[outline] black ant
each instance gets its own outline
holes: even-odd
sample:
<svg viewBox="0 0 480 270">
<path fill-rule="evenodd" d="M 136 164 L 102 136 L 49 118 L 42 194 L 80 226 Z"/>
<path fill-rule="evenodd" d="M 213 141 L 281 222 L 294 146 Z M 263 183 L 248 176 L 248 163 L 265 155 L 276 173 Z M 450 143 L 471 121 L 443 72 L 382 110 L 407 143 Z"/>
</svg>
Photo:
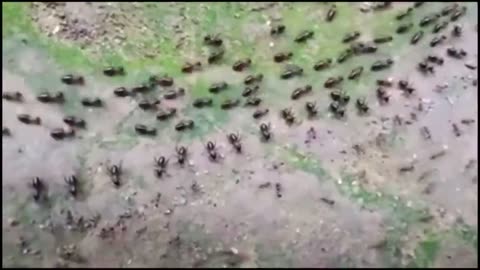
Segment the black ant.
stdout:
<svg viewBox="0 0 480 270">
<path fill-rule="evenodd" d="M 391 59 L 387 59 L 385 60 L 379 60 L 373 63 L 371 67 L 371 71 L 379 71 L 385 69 L 389 67 L 393 64 L 393 60 Z"/>
<path fill-rule="evenodd" d="M 215 46 L 217 47 L 222 45 L 223 43 L 223 41 L 218 34 L 212 35 L 208 35 L 204 37 L 204 42 L 206 45 Z"/>
<path fill-rule="evenodd" d="M 457 9 L 452 15 L 450 18 L 451 21 L 455 21 L 466 13 L 467 8 L 464 5 L 461 9 Z"/>
<path fill-rule="evenodd" d="M 259 86 L 257 85 L 253 86 L 247 86 L 242 93 L 243 98 L 244 97 L 247 97 L 255 93 L 259 90 Z"/>
<path fill-rule="evenodd" d="M 192 120 L 182 120 L 177 124 L 175 126 L 175 130 L 179 131 L 183 131 L 187 129 L 193 129 L 194 125 L 194 121 Z"/>
<path fill-rule="evenodd" d="M 270 33 L 272 36 L 282 34 L 285 30 L 285 25 L 279 24 L 280 25 L 273 26 L 270 31 Z"/>
<path fill-rule="evenodd" d="M 305 108 L 307 112 L 309 117 L 313 117 L 317 115 L 318 112 L 317 107 L 315 102 L 306 102 L 305 107 Z"/>
<path fill-rule="evenodd" d="M 434 63 L 438 65 L 443 65 L 444 61 L 445 60 L 441 57 L 433 55 L 428 55 L 427 57 L 427 61 Z"/>
<path fill-rule="evenodd" d="M 428 60 L 424 60 L 418 63 L 418 68 L 421 72 L 426 73 L 434 73 L 434 67 L 430 65 L 427 61 Z"/>
<path fill-rule="evenodd" d="M 5 136 L 11 136 L 11 132 L 9 128 L 7 127 L 2 127 L 2 137 Z"/>
<path fill-rule="evenodd" d="M 282 187 L 280 183 L 276 183 L 275 186 L 276 194 L 277 198 L 281 198 L 282 196 Z"/>
<path fill-rule="evenodd" d="M 413 27 L 413 23 L 408 23 L 406 24 L 401 25 L 396 29 L 396 33 L 398 34 L 402 34 L 407 32 Z"/>
<path fill-rule="evenodd" d="M 343 105 L 348 103 L 350 99 L 350 97 L 345 91 L 339 90 L 335 90 L 330 93 L 330 97 L 331 97 L 333 101 L 336 101 Z"/>
<path fill-rule="evenodd" d="M 327 14 L 326 19 L 327 22 L 331 22 L 334 18 L 336 14 L 336 5 L 332 5 L 332 7 L 328 10 Z"/>
<path fill-rule="evenodd" d="M 180 165 L 183 165 L 186 160 L 187 156 L 187 148 L 183 146 L 180 146 L 175 148 L 177 155 L 177 160 Z"/>
<path fill-rule="evenodd" d="M 442 16 L 446 16 L 450 14 L 458 8 L 458 3 L 454 3 L 452 4 L 447 6 L 441 10 L 441 14 Z"/>
<path fill-rule="evenodd" d="M 84 97 L 86 98 L 82 98 L 81 103 L 83 106 L 90 107 L 102 107 L 103 105 L 103 103 L 101 99 L 99 98 L 92 98 Z"/>
<path fill-rule="evenodd" d="M 362 73 L 364 68 L 361 66 L 358 67 L 353 69 L 350 73 L 348 77 L 349 80 L 353 80 L 358 78 Z"/>
<path fill-rule="evenodd" d="M 210 86 L 209 88 L 209 92 L 212 93 L 219 93 L 219 92 L 224 90 L 228 88 L 228 84 L 226 82 L 222 81 L 222 82 L 215 83 Z"/>
<path fill-rule="evenodd" d="M 219 49 L 213 52 L 209 55 L 207 60 L 209 64 L 211 64 L 218 63 L 223 57 L 225 53 L 225 50 L 222 48 Z"/>
<path fill-rule="evenodd" d="M 346 34 L 342 40 L 343 43 L 347 43 L 355 40 L 360 37 L 360 32 L 356 31 L 349 33 Z"/>
<path fill-rule="evenodd" d="M 157 132 L 156 128 L 145 126 L 147 125 L 141 124 L 136 124 L 134 128 L 137 133 L 142 135 L 146 135 L 155 136 Z"/>
<path fill-rule="evenodd" d="M 268 141 L 271 137 L 271 127 L 270 122 L 268 125 L 264 123 L 263 122 L 260 126 L 260 132 L 262 136 L 263 140 Z"/>
<path fill-rule="evenodd" d="M 449 47 L 448 49 L 447 47 L 447 55 L 454 58 L 460 59 L 466 56 L 468 54 L 462 49 L 457 49 L 453 47 Z"/>
<path fill-rule="evenodd" d="M 16 91 L 14 92 L 4 92 L 2 95 L 2 99 L 4 99 L 8 101 L 21 102 L 23 101 L 23 96 L 20 92 Z"/>
<path fill-rule="evenodd" d="M 84 84 L 84 80 L 83 76 L 68 74 L 61 78 L 61 80 L 64 84 L 71 85 L 82 85 Z"/>
<path fill-rule="evenodd" d="M 294 115 L 291 109 L 292 108 L 286 108 L 281 110 L 281 116 L 286 122 L 289 125 L 293 124 L 295 121 L 296 120 Z"/>
<path fill-rule="evenodd" d="M 231 109 L 239 105 L 240 104 L 240 100 L 238 99 L 226 99 L 221 105 L 221 109 L 226 110 Z"/>
<path fill-rule="evenodd" d="M 289 60 L 293 55 L 293 53 L 291 52 L 278 52 L 280 53 L 276 53 L 273 57 L 274 62 L 280 63 Z"/>
<path fill-rule="evenodd" d="M 166 74 L 164 74 L 164 75 L 157 79 L 156 83 L 161 86 L 164 87 L 168 87 L 173 85 L 174 83 L 174 79 Z"/>
<path fill-rule="evenodd" d="M 256 75 L 249 75 L 244 79 L 244 83 L 245 85 L 249 85 L 254 83 L 258 83 L 262 81 L 263 79 L 263 74 L 260 73 Z"/>
<path fill-rule="evenodd" d="M 150 100 L 144 99 L 138 102 L 139 109 L 140 107 L 143 110 L 154 110 L 156 109 L 158 104 L 160 104 L 160 100 L 156 99 L 154 100 Z"/>
<path fill-rule="evenodd" d="M 369 111 L 369 107 L 365 98 L 358 98 L 356 102 L 356 106 L 360 113 L 363 114 L 367 113 Z"/>
<path fill-rule="evenodd" d="M 440 16 L 439 14 L 431 14 L 433 15 L 428 15 L 421 19 L 420 23 L 419 24 L 420 27 L 424 27 L 429 25 L 435 22 Z"/>
<path fill-rule="evenodd" d="M 385 79 L 378 79 L 376 82 L 378 86 L 387 87 L 391 87 L 393 84 L 391 79 L 383 80 Z"/>
<path fill-rule="evenodd" d="M 447 21 L 442 21 L 444 22 L 441 22 L 435 25 L 432 31 L 432 33 L 436 33 L 435 34 L 439 32 L 447 27 L 448 23 Z"/>
<path fill-rule="evenodd" d="M 51 137 L 55 139 L 56 140 L 62 140 L 68 137 L 72 137 L 76 134 L 75 133 L 73 129 L 71 129 L 68 131 L 66 131 L 62 128 L 54 128 L 50 133 Z"/>
<path fill-rule="evenodd" d="M 294 40 L 295 42 L 300 43 L 306 42 L 307 40 L 313 38 L 314 34 L 314 32 L 310 30 L 305 30 L 298 34 L 296 38 Z"/>
<path fill-rule="evenodd" d="M 239 60 L 233 64 L 232 69 L 235 71 L 240 72 L 247 68 L 251 65 L 251 59 L 247 58 L 245 59 Z"/>
<path fill-rule="evenodd" d="M 28 114 L 18 114 L 17 117 L 17 119 L 21 122 L 25 124 L 34 124 L 39 125 L 41 124 L 41 120 L 40 117 L 34 117 Z"/>
<path fill-rule="evenodd" d="M 119 165 L 114 165 L 107 167 L 107 170 L 109 174 L 110 178 L 110 179 L 115 186 L 118 187 L 121 185 L 120 177 L 122 173 L 122 169 L 121 164 Z"/>
<path fill-rule="evenodd" d="M 349 59 L 354 53 L 352 49 L 351 48 L 347 48 L 347 49 L 340 53 L 340 54 L 337 59 L 337 63 L 342 63 Z"/>
<path fill-rule="evenodd" d="M 305 85 L 307 86 L 297 88 L 292 92 L 291 97 L 292 100 L 296 100 L 303 96 L 312 91 L 312 86 L 310 85 Z"/>
<path fill-rule="evenodd" d="M 377 87 L 376 93 L 377 97 L 381 104 L 385 104 L 389 102 L 389 99 L 390 97 L 386 90 L 383 88 L 379 87 L 378 89 Z"/>
<path fill-rule="evenodd" d="M 54 94 L 51 94 L 47 92 L 43 92 L 37 96 L 37 100 L 44 103 L 63 103 L 64 101 L 64 96 L 62 92 L 58 92 Z"/>
<path fill-rule="evenodd" d="M 213 101 L 212 98 L 205 97 L 203 98 L 198 98 L 193 101 L 192 105 L 197 108 L 200 108 L 209 107 L 213 105 Z"/>
<path fill-rule="evenodd" d="M 258 119 L 266 115 L 269 111 L 270 110 L 266 108 L 264 109 L 257 109 L 252 115 L 252 116 L 254 119 Z"/>
<path fill-rule="evenodd" d="M 237 153 L 241 153 L 242 151 L 242 147 L 240 139 L 240 135 L 239 137 L 238 133 L 231 133 L 227 135 L 227 137 L 229 142 L 234 148 L 237 152 Z"/>
<path fill-rule="evenodd" d="M 443 42 L 446 38 L 445 34 L 440 36 L 435 37 L 431 40 L 430 45 L 430 47 L 435 47 Z"/>
<path fill-rule="evenodd" d="M 64 180 L 66 183 L 67 184 L 69 193 L 74 197 L 77 195 L 78 189 L 78 181 L 75 175 L 71 175 L 69 176 L 64 178 Z"/>
<path fill-rule="evenodd" d="M 184 73 L 191 73 L 196 70 L 200 70 L 202 66 L 201 62 L 197 62 L 193 64 L 188 62 L 182 66 L 181 71 Z"/>
<path fill-rule="evenodd" d="M 131 93 L 124 87 L 119 87 L 115 89 L 114 88 L 113 92 L 115 96 L 120 97 L 126 97 L 131 95 L 133 93 Z"/>
<path fill-rule="evenodd" d="M 324 86 L 326 88 L 332 88 L 336 86 L 343 81 L 343 77 L 342 76 L 339 76 L 335 77 L 330 77 L 325 81 Z"/>
<path fill-rule="evenodd" d="M 393 37 L 391 36 L 382 36 L 380 37 L 374 38 L 373 42 L 378 44 L 385 43 L 393 41 Z"/>
<path fill-rule="evenodd" d="M 404 11 L 403 11 L 396 15 L 396 20 L 401 20 L 411 13 L 413 9 L 414 8 L 410 7 L 408 8 Z"/>
<path fill-rule="evenodd" d="M 168 159 L 167 159 L 163 156 L 158 157 L 160 158 L 154 158 L 155 164 L 157 168 L 154 169 L 154 171 L 155 175 L 159 178 L 161 178 L 166 171 L 166 167 L 168 163 Z"/>
<path fill-rule="evenodd" d="M 86 123 L 85 122 L 83 119 L 78 118 L 74 116 L 67 116 L 63 118 L 63 122 L 72 127 L 83 128 L 85 128 Z"/>
<path fill-rule="evenodd" d="M 262 99 L 258 97 L 254 97 L 252 96 L 253 97 L 248 97 L 245 103 L 245 106 L 258 106 L 262 101 Z"/>
<path fill-rule="evenodd" d="M 424 34 L 425 33 L 421 30 L 419 30 L 419 31 L 415 33 L 412 37 L 410 41 L 411 44 L 413 45 L 417 44 L 419 40 L 421 40 Z"/>
<path fill-rule="evenodd" d="M 183 96 L 185 93 L 185 89 L 181 87 L 180 87 L 176 90 L 168 90 L 164 95 L 164 99 L 168 100 L 175 99 L 180 96 Z"/>
<path fill-rule="evenodd" d="M 333 101 L 329 106 L 329 110 L 338 118 L 340 118 L 344 116 L 345 114 L 345 108 L 341 103 L 337 101 Z"/>
<path fill-rule="evenodd" d="M 205 147 L 209 155 L 209 157 L 212 161 L 216 161 L 219 155 L 218 154 L 216 150 L 216 146 L 213 142 L 209 141 L 208 141 Z"/>
<path fill-rule="evenodd" d="M 33 197 L 35 201 L 39 201 L 45 186 L 41 178 L 37 177 L 34 177 L 31 181 L 31 186 L 33 187 L 34 191 Z"/>
<path fill-rule="evenodd" d="M 125 75 L 125 71 L 123 67 L 113 67 L 111 66 L 104 69 L 103 72 L 104 75 L 112 77 L 113 76 L 121 76 Z"/>
<path fill-rule="evenodd" d="M 175 116 L 177 110 L 175 109 L 177 108 L 165 108 L 167 109 L 163 109 L 159 110 L 156 116 L 156 119 L 160 121 L 163 121 L 173 117 L 174 116 Z"/>
<path fill-rule="evenodd" d="M 456 25 L 453 27 L 452 34 L 453 36 L 457 37 L 461 36 L 462 32 L 462 27 L 460 25 Z"/>
<path fill-rule="evenodd" d="M 136 86 L 131 89 L 131 94 L 129 95 L 133 95 L 139 93 L 144 93 L 149 91 L 153 89 L 153 87 L 155 84 L 157 79 L 155 78 L 157 77 L 152 77 L 151 80 L 152 81 L 148 83 L 144 83 L 138 86 Z M 129 93 L 127 92 L 123 93 L 121 94 L 124 94 Z M 123 91 L 122 89 L 121 91 Z"/>
<path fill-rule="evenodd" d="M 291 78 L 295 76 L 299 76 L 303 74 L 303 69 L 300 67 L 299 66 L 290 64 L 291 65 L 286 65 L 284 70 L 281 75 L 281 79 L 287 79 Z"/>
<path fill-rule="evenodd" d="M 319 71 L 327 68 L 331 65 L 332 61 L 332 59 L 331 58 L 327 58 L 319 61 L 315 63 L 313 68 L 315 71 Z"/>
</svg>

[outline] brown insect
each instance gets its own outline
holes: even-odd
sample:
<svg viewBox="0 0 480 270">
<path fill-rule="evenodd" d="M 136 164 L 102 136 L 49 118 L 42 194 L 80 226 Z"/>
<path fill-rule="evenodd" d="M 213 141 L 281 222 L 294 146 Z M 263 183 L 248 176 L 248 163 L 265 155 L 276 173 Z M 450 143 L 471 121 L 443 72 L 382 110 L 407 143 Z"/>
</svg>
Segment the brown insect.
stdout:
<svg viewBox="0 0 480 270">
<path fill-rule="evenodd" d="M 331 65 L 332 61 L 331 57 L 326 59 L 323 59 L 315 63 L 313 68 L 316 72 L 317 71 L 323 70 L 327 68 Z"/>
<path fill-rule="evenodd" d="M 191 73 L 195 71 L 201 70 L 202 65 L 201 62 L 197 62 L 193 64 L 189 62 L 187 62 L 182 66 L 181 71 L 184 73 Z"/>
<path fill-rule="evenodd" d="M 285 25 L 279 24 L 280 25 L 276 25 L 271 28 L 270 33 L 272 36 L 282 34 L 285 30 L 286 29 Z"/>
<path fill-rule="evenodd" d="M 155 136 L 157 132 L 156 128 L 145 126 L 147 125 L 141 124 L 136 124 L 134 128 L 137 133 L 141 135 L 144 135 Z"/>
<path fill-rule="evenodd" d="M 53 94 L 47 92 L 43 92 L 37 96 L 37 100 L 44 103 L 63 103 L 64 101 L 64 96 L 62 92 L 57 92 Z"/>
<path fill-rule="evenodd" d="M 21 122 L 25 124 L 31 124 L 40 125 L 41 123 L 41 121 L 40 117 L 32 117 L 31 115 L 27 114 L 18 114 L 17 117 L 17 119 Z"/>
<path fill-rule="evenodd" d="M 78 192 L 78 180 L 76 176 L 75 175 L 71 175 L 66 177 L 65 176 L 64 180 L 67 185 L 68 189 L 68 191 L 73 197 L 77 197 L 76 196 Z"/>
<path fill-rule="evenodd" d="M 305 107 L 305 108 L 307 112 L 309 117 L 313 117 L 317 115 L 318 111 L 317 107 L 315 102 L 306 102 Z"/>
<path fill-rule="evenodd" d="M 160 104 L 160 100 L 156 99 L 150 100 L 144 99 L 138 102 L 138 106 L 143 110 L 155 110 L 157 109 L 157 105 Z"/>
<path fill-rule="evenodd" d="M 264 109 L 257 109 L 252 115 L 252 116 L 254 119 L 258 119 L 266 115 L 269 111 L 270 110 L 266 108 Z"/>
<path fill-rule="evenodd" d="M 188 152 L 187 153 L 187 148 L 183 146 L 178 147 L 178 145 L 175 149 L 177 154 L 177 160 L 180 165 L 183 165 L 187 158 Z"/>
<path fill-rule="evenodd" d="M 104 75 L 112 77 L 113 76 L 121 76 L 125 75 L 125 71 L 123 67 L 113 67 L 111 66 L 104 69 L 103 72 Z"/>
<path fill-rule="evenodd" d="M 72 127 L 82 128 L 86 128 L 85 127 L 86 124 L 84 120 L 74 116 L 67 116 L 63 118 L 63 122 Z"/>
<path fill-rule="evenodd" d="M 295 42 L 300 43 L 306 42 L 308 40 L 314 37 L 314 32 L 310 30 L 306 30 L 301 32 L 300 32 L 294 40 Z"/>
<path fill-rule="evenodd" d="M 260 73 L 256 75 L 249 75 L 244 79 L 244 83 L 245 85 L 249 85 L 254 83 L 258 83 L 262 81 L 263 79 L 263 74 Z"/>
<path fill-rule="evenodd" d="M 293 53 L 291 52 L 278 52 L 280 53 L 276 53 L 273 58 L 274 62 L 280 63 L 289 60 L 293 55 Z"/>
<path fill-rule="evenodd" d="M 165 108 L 167 109 L 163 109 L 159 110 L 156 116 L 157 120 L 163 121 L 173 117 L 176 113 L 176 108 Z"/>
<path fill-rule="evenodd" d="M 8 101 L 21 102 L 23 101 L 23 96 L 20 92 L 16 91 L 14 92 L 6 92 L 2 93 L 2 99 L 4 99 Z"/>
<path fill-rule="evenodd" d="M 81 99 L 81 103 L 83 106 L 90 107 L 102 107 L 103 105 L 103 103 L 101 99 L 99 98 L 92 98 L 86 97 Z"/>
<path fill-rule="evenodd" d="M 232 69 L 235 71 L 240 72 L 247 68 L 251 65 L 251 60 L 250 58 L 246 58 L 246 59 L 239 60 L 233 64 Z"/>
<path fill-rule="evenodd" d="M 115 89 L 114 88 L 113 92 L 115 96 L 120 97 L 126 97 L 131 95 L 132 93 L 128 91 L 125 87 L 119 87 Z"/>
<path fill-rule="evenodd" d="M 237 152 L 237 153 L 241 153 L 242 151 L 242 147 L 240 137 L 238 134 L 239 133 L 231 133 L 227 135 L 227 137 L 229 142 L 234 148 Z"/>
<path fill-rule="evenodd" d="M 83 76 L 75 75 L 71 74 L 67 74 L 62 77 L 61 80 L 64 84 L 71 85 L 82 85 L 84 84 L 84 80 Z"/>
<path fill-rule="evenodd" d="M 324 86 L 326 88 L 331 88 L 335 87 L 343 81 L 343 77 L 342 76 L 339 76 L 335 77 L 330 77 L 325 81 Z"/>
<path fill-rule="evenodd" d="M 175 125 L 175 130 L 180 131 L 184 131 L 188 129 L 193 129 L 194 127 L 194 121 L 192 120 L 181 120 L 180 122 Z"/>
</svg>

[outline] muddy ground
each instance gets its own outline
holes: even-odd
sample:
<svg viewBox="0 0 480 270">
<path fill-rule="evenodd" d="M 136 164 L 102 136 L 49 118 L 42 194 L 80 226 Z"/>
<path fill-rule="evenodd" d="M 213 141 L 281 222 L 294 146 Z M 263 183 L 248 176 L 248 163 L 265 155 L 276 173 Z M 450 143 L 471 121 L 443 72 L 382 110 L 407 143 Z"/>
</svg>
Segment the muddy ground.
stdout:
<svg viewBox="0 0 480 270">
<path fill-rule="evenodd" d="M 421 19 L 453 3 L 424 3 L 399 22 L 394 17 L 414 4 L 398 2 L 383 10 L 372 10 L 372 3 L 113 3 L 3 3 L 2 92 L 19 91 L 25 97 L 22 103 L 2 101 L 2 125 L 11 131 L 2 137 L 2 267 L 58 266 L 83 267 L 401 267 L 476 267 L 478 263 L 477 84 L 477 3 L 459 3 L 468 9 L 455 23 L 450 21 L 450 15 L 440 17 L 437 22 L 450 22 L 437 35 L 432 33 L 434 25 L 419 27 Z M 169 121 L 157 121 L 154 112 L 138 109 L 139 97 L 116 98 L 112 91 L 121 85 L 130 88 L 144 82 L 153 74 L 168 74 L 174 78 L 176 87 L 185 87 L 186 95 L 174 100 L 162 100 L 159 107 L 177 107 L 177 115 Z M 369 41 L 381 35 L 393 35 L 393 42 L 378 45 L 377 53 L 358 56 L 319 72 L 313 70 L 314 63 L 320 59 L 337 57 L 348 45 L 340 42 L 344 34 L 360 30 L 360 41 Z M 269 113 L 259 121 L 252 118 L 253 108 L 241 106 L 229 111 L 221 110 L 219 105 L 224 99 L 240 97 L 245 76 L 259 73 L 264 75 L 258 96 L 263 99 L 260 108 L 269 108 Z M 352 96 L 344 118 L 338 119 L 328 110 L 330 90 L 322 86 L 329 76 L 345 75 L 340 87 Z M 49 130 L 64 126 L 62 119 L 65 115 L 75 115 L 86 120 L 86 129 L 77 129 L 74 138 L 54 141 Z M 220 64 L 208 65 L 205 60 L 211 49 L 202 43 L 207 33 L 221 33 L 226 53 Z M 289 62 L 301 66 L 305 73 L 298 78 L 280 80 L 283 64 L 273 63 L 273 53 L 291 50 L 294 55 Z M 195 98 L 209 96 L 208 86 L 219 81 L 229 82 L 229 89 L 213 97 L 213 108 L 195 109 L 191 104 Z M 418 62 L 430 53 L 444 57 L 444 64 L 435 66 L 434 74 L 422 74 L 417 69 Z M 38 102 L 35 96 L 46 90 L 64 92 L 66 103 L 49 105 Z M 387 90 L 390 96 L 389 104 L 380 104 L 376 95 L 376 80 L 392 78 L 395 85 Z M 30 181 L 35 175 L 44 180 L 46 198 L 37 202 L 33 199 Z M 115 188 L 105 169 L 111 164 L 122 164 L 122 186 Z M 153 174 L 154 158 L 161 155 L 170 159 L 166 174 L 160 179 Z M 60 77 L 67 73 L 82 74 L 86 83 L 82 87 L 61 84 Z M 76 174 L 81 188 L 75 199 L 67 191 L 64 176 Z M 225 135 L 237 131 L 241 137 L 244 152 L 238 155 L 229 144 Z M 111 78 L 102 75 L 102 68 L 119 64 L 126 69 L 126 76 Z M 79 99 L 88 96 L 100 97 L 106 104 L 103 108 L 83 108 Z M 154 126 L 158 134 L 153 137 L 137 135 L 132 127 L 138 123 Z M 203 70 L 188 74 L 180 73 L 184 61 L 203 61 Z M 279 110 L 290 106 L 299 120 L 289 127 L 280 116 Z M 252 58 L 252 66 L 242 73 L 232 71 L 232 63 L 244 57 Z M 183 167 L 176 163 L 175 147 L 180 145 L 188 147 L 188 161 Z M 25 125 L 16 119 L 21 112 L 41 117 L 41 125 Z M 215 141 L 221 158 L 216 162 L 209 161 L 205 146 L 208 141 Z M 190 132 L 176 132 L 174 126 L 180 119 L 194 119 L 195 127 Z M 378 72 L 369 70 L 373 62 L 387 58 L 395 60 L 391 68 Z M 293 89 L 311 84 L 314 91 L 298 100 L 289 99 Z M 267 143 L 259 139 L 259 123 L 270 123 L 273 136 Z M 358 115 L 354 100 L 366 97 L 371 110 L 365 115 Z M 292 41 L 303 30 L 314 30 L 314 38 L 301 45 Z M 467 55 L 461 59 L 447 57 L 446 48 L 453 47 L 466 50 Z M 306 101 L 315 101 L 319 112 L 316 117 L 309 118 L 304 108 Z M 395 84 L 407 79 L 416 90 L 407 96 Z M 286 25 L 285 33 L 277 37 L 270 36 L 270 27 L 281 23 Z M 365 68 L 358 80 L 346 80 L 348 73 L 358 65 Z M 410 23 L 414 25 L 406 34 L 395 34 L 397 26 Z M 429 44 L 434 36 L 446 35 L 444 42 L 433 48 Z M 415 45 L 410 44 L 411 37 L 421 29 L 425 36 Z M 337 9 L 336 17 L 329 23 L 324 20 L 333 4 Z M 146 97 L 159 97 L 168 89 L 158 87 Z M 462 25 L 462 36 L 454 37 L 451 33 L 455 24 Z M 430 131 L 430 138 L 421 135 L 425 126 Z M 308 135 L 313 127 L 315 139 Z M 453 132 L 454 123 L 460 131 Z"/>
</svg>

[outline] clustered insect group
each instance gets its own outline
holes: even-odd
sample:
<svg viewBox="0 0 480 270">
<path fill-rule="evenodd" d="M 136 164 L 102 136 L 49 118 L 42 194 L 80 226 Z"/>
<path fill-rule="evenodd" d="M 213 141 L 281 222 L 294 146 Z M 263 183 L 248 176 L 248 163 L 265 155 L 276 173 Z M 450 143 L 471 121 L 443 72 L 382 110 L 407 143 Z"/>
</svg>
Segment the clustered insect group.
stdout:
<svg viewBox="0 0 480 270">
<path fill-rule="evenodd" d="M 393 41 L 394 36 L 378 36 L 367 42 L 358 41 L 362 32 L 353 31 L 344 35 L 340 42 L 350 46 L 340 53 L 336 59 L 328 58 L 320 59 L 313 65 L 312 71 L 319 72 L 343 63 L 358 55 L 375 53 L 384 44 Z M 153 91 L 157 87 L 165 88 L 162 97 L 166 100 L 176 99 L 185 95 L 187 91 L 181 87 L 174 87 L 175 83 L 174 79 L 167 75 L 149 77 L 147 82 L 131 88 L 119 87 L 113 90 L 113 95 L 120 98 L 132 97 Z M 410 44 L 415 45 L 424 38 L 427 26 L 433 25 L 432 34 L 438 34 L 445 30 L 450 22 L 455 22 L 466 13 L 466 7 L 455 3 L 445 7 L 441 11 L 425 16 L 418 24 L 422 29 L 412 35 Z M 327 89 L 331 89 L 330 94 L 331 101 L 327 109 L 336 117 L 341 118 L 345 116 L 350 97 L 348 93 L 339 89 L 344 80 L 342 75 L 328 77 L 323 86 Z M 263 101 L 258 95 L 264 76 L 259 73 L 247 75 L 243 81 L 245 87 L 241 94 L 244 99 L 243 105 L 247 107 L 258 107 Z M 157 121 L 166 121 L 177 116 L 177 109 L 172 107 L 160 108 L 161 100 L 142 98 L 136 102 L 141 110 L 156 112 Z M 225 54 L 225 43 L 219 34 L 209 34 L 204 37 L 204 45 L 211 49 L 207 59 L 209 65 L 219 63 Z M 86 129 L 86 121 L 73 115 L 63 117 L 63 121 L 70 129 L 54 128 L 50 133 L 52 138 L 59 140 L 75 136 L 75 129 Z M 375 72 L 390 68 L 395 62 L 390 58 L 383 58 L 374 62 L 369 69 L 362 66 L 355 66 L 346 77 L 349 80 L 358 80 L 366 71 Z M 413 6 L 402 11 L 394 18 L 400 23 L 394 32 L 398 35 L 403 35 L 411 31 L 415 24 L 401 22 L 424 3 L 416 1 Z M 425 74 L 434 73 L 434 67 L 443 65 L 444 59 L 437 55 L 429 55 L 418 64 L 418 70 Z M 376 95 L 380 104 L 388 104 L 390 96 L 387 89 L 391 88 L 395 83 L 389 78 L 388 80 L 377 80 Z M 305 69 L 295 64 L 285 63 L 279 79 L 286 80 L 304 75 Z M 42 92 L 37 97 L 37 101 L 48 104 L 64 103 L 66 98 L 62 92 Z M 154 159 L 154 173 L 158 178 L 166 174 L 168 160 L 163 155 Z M 193 99 L 192 106 L 198 110 L 215 106 L 212 97 L 205 96 Z M 107 171 L 114 186 L 121 186 L 121 165 L 112 165 Z M 305 97 L 314 90 L 311 84 L 294 89 L 290 98 L 295 101 Z M 80 102 L 84 107 L 99 108 L 105 107 L 105 102 L 97 97 L 83 97 Z M 230 86 L 225 80 L 210 84 L 208 91 L 212 96 L 227 91 Z M 249 58 L 244 58 L 235 62 L 231 69 L 236 72 L 245 72 L 255 63 Z M 85 85 L 84 76 L 69 74 L 60 79 L 64 84 L 80 86 Z M 270 123 L 260 123 L 259 128 L 260 139 L 265 142 L 271 140 L 273 133 Z M 174 129 L 180 132 L 195 129 L 195 122 L 190 119 L 182 119 L 174 125 Z M 238 154 L 243 151 L 239 133 L 229 133 L 226 138 Z M 153 136 L 157 134 L 157 129 L 140 123 L 134 125 L 135 132 L 141 135 Z M 17 117 L 20 122 L 31 125 L 41 125 L 40 117 L 27 114 L 18 114 Z M 242 103 L 240 97 L 223 100 L 219 106 L 222 110 L 232 110 Z M 180 68 L 183 73 L 199 72 L 205 65 L 198 61 L 193 63 L 187 62 Z M 273 62 L 278 63 L 289 62 L 294 55 L 291 51 L 273 53 Z M 123 67 L 108 67 L 103 70 L 103 74 L 108 77 L 123 76 L 127 73 Z M 299 33 L 293 40 L 297 43 L 305 43 L 314 38 L 315 33 L 311 30 L 306 30 Z M 280 115 L 289 126 L 296 122 L 296 117 L 291 108 L 285 108 L 280 111 Z M 221 156 L 217 151 L 215 143 L 208 141 L 205 148 L 211 161 L 217 161 Z M 371 111 L 365 98 L 361 97 L 355 101 L 355 106 L 361 116 Z M 446 51 L 447 56 L 457 59 L 464 58 L 468 54 L 461 48 L 449 47 Z M 74 175 L 65 178 L 70 193 L 75 197 L 78 192 L 78 180 Z M 397 87 L 407 95 L 412 95 L 416 90 L 407 80 L 398 80 Z M 20 92 L 3 92 L 2 99 L 13 102 L 23 102 L 24 98 Z M 34 198 L 38 200 L 44 187 L 42 180 L 35 176 L 31 184 L 35 191 Z M 304 108 L 309 118 L 314 118 L 318 113 L 316 102 L 306 101 Z M 176 147 L 177 161 L 181 166 L 185 163 L 188 153 L 187 148 L 183 146 Z M 274 38 L 283 34 L 287 31 L 286 25 L 276 24 L 271 27 L 270 33 Z M 428 44 L 432 47 L 440 46 L 447 38 L 446 33 L 434 37 Z M 253 119 L 259 119 L 269 113 L 269 108 L 256 108 L 252 115 Z M 337 14 L 336 6 L 332 5 L 327 12 L 325 19 L 327 23 L 333 21 Z M 462 26 L 454 25 L 449 36 L 456 39 L 462 35 Z M 378 2 L 373 7 L 374 12 L 390 8 L 390 2 Z M 2 135 L 11 136 L 11 130 L 3 126 Z M 280 186 L 276 186 L 277 193 L 280 194 Z M 441 18 L 449 16 L 449 20 Z"/>
</svg>

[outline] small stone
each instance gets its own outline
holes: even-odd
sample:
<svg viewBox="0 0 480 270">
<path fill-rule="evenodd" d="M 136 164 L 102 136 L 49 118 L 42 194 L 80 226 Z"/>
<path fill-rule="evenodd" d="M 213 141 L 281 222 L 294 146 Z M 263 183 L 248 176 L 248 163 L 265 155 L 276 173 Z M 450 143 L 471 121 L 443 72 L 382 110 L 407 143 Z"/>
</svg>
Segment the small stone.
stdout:
<svg viewBox="0 0 480 270">
<path fill-rule="evenodd" d="M 167 209 L 164 213 L 165 215 L 169 215 L 173 213 L 173 210 L 169 209 Z"/>
<path fill-rule="evenodd" d="M 230 251 L 235 255 L 239 254 L 238 253 L 238 250 L 236 248 L 232 247 L 231 249 L 230 247 Z"/>
</svg>

